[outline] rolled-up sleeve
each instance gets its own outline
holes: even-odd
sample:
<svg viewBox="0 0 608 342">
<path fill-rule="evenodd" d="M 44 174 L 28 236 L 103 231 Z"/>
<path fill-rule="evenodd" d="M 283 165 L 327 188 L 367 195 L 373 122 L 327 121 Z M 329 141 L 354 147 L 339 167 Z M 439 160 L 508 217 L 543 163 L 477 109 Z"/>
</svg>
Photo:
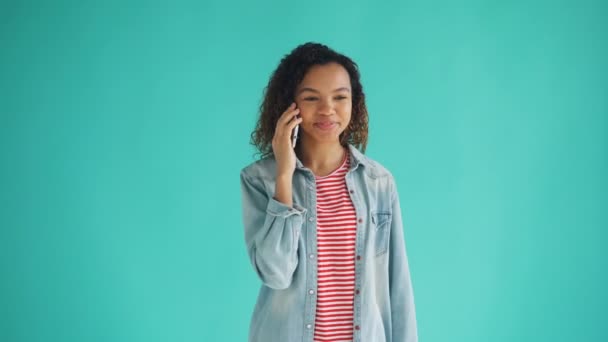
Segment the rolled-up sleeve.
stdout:
<svg viewBox="0 0 608 342">
<path fill-rule="evenodd" d="M 250 260 L 261 281 L 267 286 L 274 289 L 285 289 L 290 286 L 294 272 L 298 264 L 298 257 L 297 252 L 299 239 L 306 209 L 295 203 L 290 207 L 269 196 L 260 178 L 252 177 L 243 169 L 240 173 L 242 197 L 242 212 L 245 240 Z"/>
<path fill-rule="evenodd" d="M 392 219 L 390 232 L 389 261 L 389 287 L 392 323 L 392 341 L 397 342 L 418 342 L 417 323 L 415 309 L 413 289 L 406 249 L 403 227 L 402 215 L 399 197 L 394 180 L 391 181 L 392 189 L 391 195 L 392 207 Z"/>
</svg>

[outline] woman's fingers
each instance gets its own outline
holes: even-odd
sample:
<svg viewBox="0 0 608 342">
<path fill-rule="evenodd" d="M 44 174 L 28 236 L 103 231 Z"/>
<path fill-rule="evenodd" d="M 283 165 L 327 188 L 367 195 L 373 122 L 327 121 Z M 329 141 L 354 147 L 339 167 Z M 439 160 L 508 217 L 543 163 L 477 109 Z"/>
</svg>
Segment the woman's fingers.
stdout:
<svg viewBox="0 0 608 342">
<path fill-rule="evenodd" d="M 288 132 L 292 132 L 296 125 L 302 122 L 302 118 L 298 116 L 296 116 L 294 120 L 290 121 L 287 126 L 288 130 Z"/>
<path fill-rule="evenodd" d="M 287 108 L 287 109 L 280 117 L 277 123 L 285 124 L 291 120 L 293 116 L 297 113 L 299 113 L 299 108 L 295 108 L 295 103 L 291 105 Z"/>
<path fill-rule="evenodd" d="M 299 112 L 295 103 L 292 103 L 281 115 L 277 121 L 274 135 L 272 141 L 272 148 L 277 164 L 277 174 L 292 174 L 296 166 L 296 155 L 291 143 L 291 138 L 294 127 L 302 120 L 296 116 Z"/>
<path fill-rule="evenodd" d="M 302 121 L 301 117 L 297 116 L 294 117 L 294 118 L 285 125 L 284 125 L 282 130 L 279 132 L 279 136 L 284 137 L 286 140 L 291 141 L 292 133 L 296 125 L 300 123 Z"/>
<path fill-rule="evenodd" d="M 287 135 L 291 136 L 291 131 L 295 126 L 295 125 L 301 121 L 301 117 L 299 121 L 294 119 L 299 112 L 299 108 L 295 108 L 295 104 L 292 104 L 281 116 L 277 122 L 275 134 L 285 136 L 283 135 Z"/>
</svg>

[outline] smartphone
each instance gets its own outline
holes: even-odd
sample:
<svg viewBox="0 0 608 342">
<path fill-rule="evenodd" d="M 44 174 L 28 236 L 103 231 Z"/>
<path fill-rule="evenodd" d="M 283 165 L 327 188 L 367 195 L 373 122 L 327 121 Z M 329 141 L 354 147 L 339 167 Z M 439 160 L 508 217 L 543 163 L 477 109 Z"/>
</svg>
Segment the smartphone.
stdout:
<svg viewBox="0 0 608 342">
<path fill-rule="evenodd" d="M 295 148 L 298 137 L 299 129 L 299 124 L 297 124 L 294 128 L 292 134 L 292 141 L 291 139 L 292 144 L 292 148 Z M 299 118 L 299 114 L 295 116 L 297 117 L 295 118 Z M 297 104 L 296 107 L 297 109 Z"/>
<path fill-rule="evenodd" d="M 297 124 L 293 130 L 292 137 L 292 148 L 295 148 L 298 136 L 299 130 L 299 124 Z"/>
</svg>

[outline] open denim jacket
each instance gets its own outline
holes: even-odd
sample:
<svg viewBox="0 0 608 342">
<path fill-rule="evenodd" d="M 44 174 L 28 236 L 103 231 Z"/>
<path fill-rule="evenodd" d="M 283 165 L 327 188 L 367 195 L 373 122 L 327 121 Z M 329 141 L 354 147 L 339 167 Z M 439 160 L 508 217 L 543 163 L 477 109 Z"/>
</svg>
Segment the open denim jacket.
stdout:
<svg viewBox="0 0 608 342">
<path fill-rule="evenodd" d="M 293 208 L 274 199 L 276 171 L 276 160 L 271 157 L 254 162 L 241 170 L 242 208 L 245 240 L 250 260 L 262 284 L 250 324 L 249 342 L 312 342 L 314 333 L 317 279 L 316 192 L 314 174 L 297 159 L 293 179 Z M 417 342 L 418 336 L 412 284 L 406 252 L 399 197 L 393 175 L 380 164 L 364 155 L 349 143 L 350 159 L 350 168 L 346 175 L 346 184 L 357 215 L 356 253 L 355 280 L 356 293 L 354 300 L 353 342 Z"/>
</svg>

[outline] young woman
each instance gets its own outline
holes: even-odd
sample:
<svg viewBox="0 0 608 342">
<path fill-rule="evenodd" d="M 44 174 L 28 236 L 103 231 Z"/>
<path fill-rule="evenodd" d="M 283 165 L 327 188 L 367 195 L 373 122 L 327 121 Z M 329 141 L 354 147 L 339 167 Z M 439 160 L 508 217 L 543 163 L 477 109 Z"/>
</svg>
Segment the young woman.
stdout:
<svg viewBox="0 0 608 342">
<path fill-rule="evenodd" d="M 252 135 L 252 142 L 260 152 L 261 158 L 241 170 L 242 207 L 246 246 L 252 265 L 262 283 L 250 326 L 249 340 L 256 342 L 326 341 L 403 342 L 417 342 L 417 331 L 413 292 L 405 246 L 399 197 L 392 174 L 377 162 L 364 155 L 368 131 L 368 115 L 357 65 L 349 58 L 321 44 L 307 43 L 299 46 L 283 58 L 271 77 L 265 93 L 257 126 Z"/>
</svg>

